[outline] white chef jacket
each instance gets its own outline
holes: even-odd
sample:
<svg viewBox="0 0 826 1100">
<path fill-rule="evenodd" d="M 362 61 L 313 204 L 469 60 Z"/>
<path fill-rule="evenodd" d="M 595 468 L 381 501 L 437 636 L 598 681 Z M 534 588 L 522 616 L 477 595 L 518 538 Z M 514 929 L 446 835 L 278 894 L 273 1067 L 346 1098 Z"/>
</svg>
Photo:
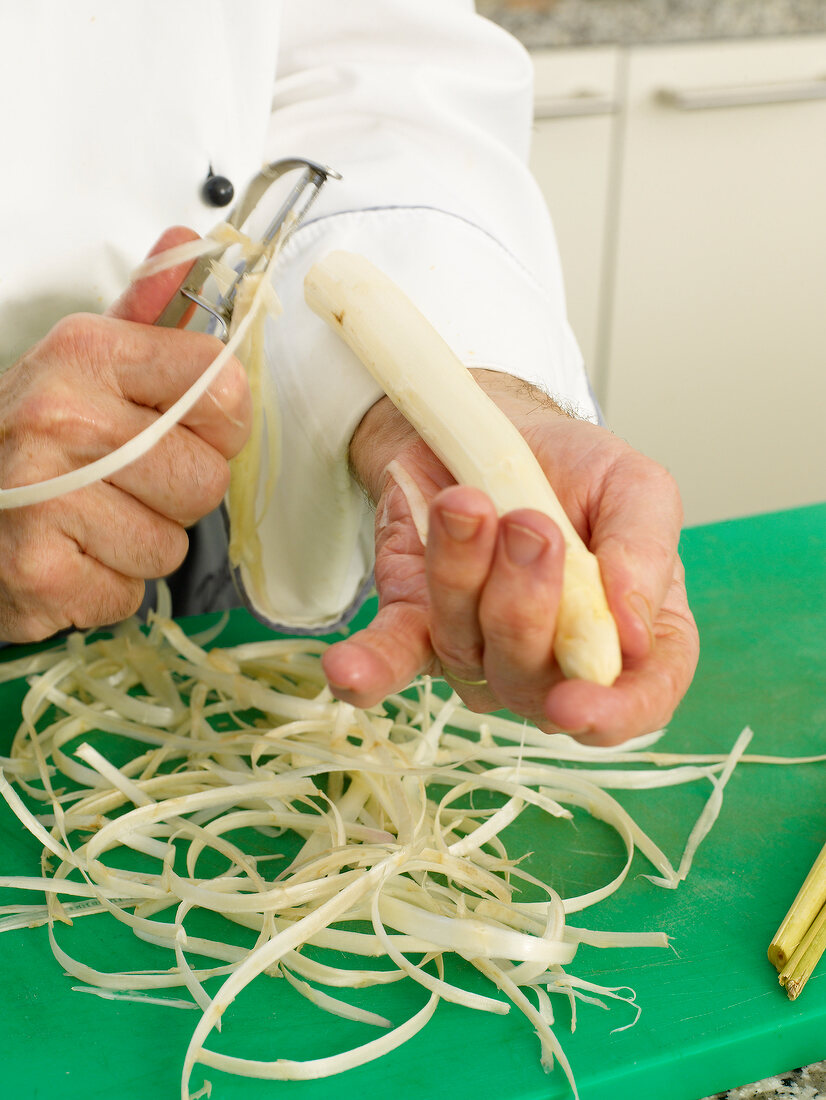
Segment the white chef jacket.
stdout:
<svg viewBox="0 0 826 1100">
<path fill-rule="evenodd" d="M 262 617 L 293 630 L 327 630 L 354 611 L 370 582 L 373 559 L 372 511 L 347 470 L 347 447 L 354 428 L 380 391 L 355 358 L 303 302 L 302 280 L 311 263 L 336 247 L 364 253 L 407 291 L 467 365 L 500 369 L 531 381 L 595 420 L 596 413 L 579 353 L 566 319 L 563 286 L 551 224 L 538 188 L 527 170 L 532 102 L 531 61 L 514 39 L 474 12 L 472 0 L 119 0 L 28 0 L 0 12 L 6 60 L 0 69 L 5 151 L 0 202 L 0 363 L 10 364 L 67 312 L 104 309 L 129 281 L 130 272 L 167 225 L 184 223 L 203 233 L 224 216 L 201 197 L 209 170 L 233 180 L 238 194 L 263 163 L 287 156 L 309 157 L 337 169 L 343 179 L 327 183 L 306 221 L 286 244 L 273 279 L 285 312 L 268 326 L 266 351 L 281 409 L 283 467 L 260 530 L 266 559 L 266 590 L 252 594 Z M 261 229 L 272 212 L 265 199 L 252 221 Z"/>
</svg>

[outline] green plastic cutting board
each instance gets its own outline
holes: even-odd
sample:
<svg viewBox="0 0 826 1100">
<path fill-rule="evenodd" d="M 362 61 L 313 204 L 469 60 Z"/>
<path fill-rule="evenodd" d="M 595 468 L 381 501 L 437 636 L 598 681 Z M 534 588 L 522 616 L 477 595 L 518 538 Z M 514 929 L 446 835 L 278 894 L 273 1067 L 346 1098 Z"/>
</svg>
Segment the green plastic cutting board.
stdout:
<svg viewBox="0 0 826 1100">
<path fill-rule="evenodd" d="M 628 1006 L 580 1007 L 576 1032 L 570 1034 L 563 1002 L 557 1031 L 571 1060 L 583 1100 L 692 1100 L 826 1057 L 826 964 L 795 1003 L 788 1002 L 765 955 L 767 944 L 826 835 L 826 764 L 787 768 L 745 764 L 734 771 L 719 820 L 699 852 L 689 879 L 676 892 L 658 889 L 641 876 L 650 869 L 640 856 L 626 886 L 608 903 L 583 915 L 585 926 L 665 930 L 673 939 L 673 950 L 601 951 L 583 946 L 572 970 L 606 984 L 634 987 L 642 1011 L 637 1026 L 618 1031 L 633 1018 Z M 826 505 L 692 529 L 684 535 L 683 555 L 703 644 L 699 673 L 660 747 L 694 751 L 726 751 L 746 724 L 754 730 L 753 752 L 792 755 L 826 751 Z M 0 936 L 2 1047 L 0 1095 L 18 1100 L 175 1098 L 179 1093 L 179 1067 L 198 1013 L 138 1004 L 108 1002 L 74 991 L 50 953 L 45 930 L 36 928 Z M 193 1087 L 209 1076 L 215 1100 L 442 1097 L 452 1100 L 557 1100 L 571 1095 L 560 1071 L 547 1075 L 539 1065 L 538 1042 L 522 1015 L 492 1016 L 442 1003 L 424 1033 L 380 1062 L 323 1082 L 273 1084 L 196 1069 Z M 367 1028 L 327 1016 L 274 980 L 241 997 L 227 1015 L 223 1033 L 210 1044 L 258 1058 L 321 1056 L 374 1036 Z M 546 826 L 523 839 L 537 866 L 570 891 L 605 877 L 620 858 L 618 843 L 608 831 L 580 820 Z M 622 796 L 623 801 L 675 861 L 709 790 L 706 785 Z M 87 918 L 59 935 L 104 968 L 122 966 L 122 935 L 104 918 Z M 36 873 L 39 851 L 2 806 L 0 848 L 5 873 Z M 362 1001 L 399 1023 L 424 1003 L 422 990 L 399 984 L 365 993 Z M 5 752 L 21 690 L 6 684 L 1 689 Z M 227 643 L 263 635 L 261 626 L 237 612 L 224 639 Z M 136 951 L 136 966 L 156 964 L 148 948 Z"/>
</svg>

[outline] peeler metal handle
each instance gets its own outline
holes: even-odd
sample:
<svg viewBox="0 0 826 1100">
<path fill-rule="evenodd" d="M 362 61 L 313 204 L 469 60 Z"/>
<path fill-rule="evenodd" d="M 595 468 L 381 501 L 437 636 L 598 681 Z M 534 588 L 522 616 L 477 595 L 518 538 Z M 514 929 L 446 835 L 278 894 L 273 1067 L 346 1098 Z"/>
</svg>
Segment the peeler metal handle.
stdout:
<svg viewBox="0 0 826 1100">
<path fill-rule="evenodd" d="M 240 199 L 226 220 L 228 225 L 240 230 L 270 187 L 280 178 L 290 171 L 301 169 L 301 174 L 277 211 L 262 237 L 261 244 L 266 247 L 282 229 L 282 240 L 286 240 L 301 222 L 328 178 L 341 179 L 340 174 L 332 168 L 304 158 L 292 157 L 275 161 L 267 165 L 251 180 Z M 222 255 L 228 245 L 224 249 L 198 258 L 181 286 L 155 323 L 164 327 L 178 327 L 189 309 L 194 304 L 207 311 L 221 327 L 223 340 L 227 339 L 237 286 L 247 270 L 245 264 L 239 271 L 230 287 L 217 304 L 201 296 L 203 288 L 210 274 L 213 261 Z"/>
</svg>

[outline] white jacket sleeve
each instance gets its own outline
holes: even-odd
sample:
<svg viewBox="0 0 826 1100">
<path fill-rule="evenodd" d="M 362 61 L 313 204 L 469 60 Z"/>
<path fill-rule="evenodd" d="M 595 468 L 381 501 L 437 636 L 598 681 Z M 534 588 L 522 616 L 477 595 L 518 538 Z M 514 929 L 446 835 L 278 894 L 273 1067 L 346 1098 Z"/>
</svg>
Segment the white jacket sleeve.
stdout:
<svg viewBox="0 0 826 1100">
<path fill-rule="evenodd" d="M 356 609 L 370 583 L 373 560 L 372 513 L 347 471 L 347 448 L 354 428 L 380 392 L 352 355 L 303 302 L 302 280 L 311 263 L 336 247 L 366 254 L 404 288 L 467 365 L 499 369 L 530 380 L 593 419 L 596 415 L 578 349 L 568 326 L 557 249 L 544 201 L 526 167 L 532 116 L 532 66 L 526 53 L 514 39 L 476 14 L 467 0 L 285 0 L 280 56 L 267 153 L 268 159 L 293 155 L 313 158 L 337 169 L 343 178 L 327 184 L 311 215 L 286 246 L 274 281 L 286 309 L 268 330 L 267 349 L 281 405 L 283 471 L 264 518 L 262 541 L 266 549 L 266 591 L 252 591 L 250 577 L 241 577 L 249 598 L 264 618 L 293 630 L 328 630 Z"/>
</svg>

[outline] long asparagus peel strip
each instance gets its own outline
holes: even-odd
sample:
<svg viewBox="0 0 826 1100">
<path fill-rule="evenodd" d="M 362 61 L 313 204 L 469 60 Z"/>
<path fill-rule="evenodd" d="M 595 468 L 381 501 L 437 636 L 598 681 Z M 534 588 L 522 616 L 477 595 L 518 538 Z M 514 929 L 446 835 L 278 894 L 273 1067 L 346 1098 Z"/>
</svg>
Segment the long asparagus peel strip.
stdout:
<svg viewBox="0 0 826 1100">
<path fill-rule="evenodd" d="M 397 285 L 363 256 L 338 250 L 315 264 L 305 278 L 306 303 L 340 335 L 459 483 L 478 487 L 488 494 L 500 515 L 523 506 L 543 511 L 560 527 L 566 548 L 563 588 L 556 626 L 554 654 L 565 676 L 611 685 L 621 670 L 621 654 L 616 624 L 609 610 L 596 557 L 588 551 L 562 508 L 543 471 L 521 434 L 477 383 L 437 331 Z"/>
</svg>

